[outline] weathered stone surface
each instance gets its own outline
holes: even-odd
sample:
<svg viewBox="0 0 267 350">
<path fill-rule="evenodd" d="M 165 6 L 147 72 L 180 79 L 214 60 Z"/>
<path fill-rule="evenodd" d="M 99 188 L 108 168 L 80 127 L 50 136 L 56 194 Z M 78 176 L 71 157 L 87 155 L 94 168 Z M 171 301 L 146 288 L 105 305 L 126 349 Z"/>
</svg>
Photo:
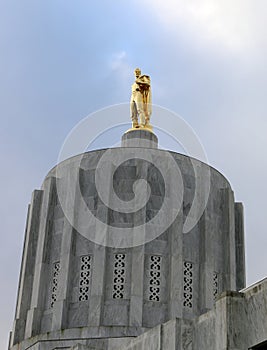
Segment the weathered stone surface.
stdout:
<svg viewBox="0 0 267 350">
<path fill-rule="evenodd" d="M 187 233 L 183 233 L 183 226 L 192 206 L 197 182 L 191 160 L 186 156 L 153 148 L 150 162 L 140 159 L 132 159 L 120 165 L 114 174 L 114 179 L 107 179 L 110 187 L 122 201 L 132 200 L 134 194 L 133 187 L 136 180 L 145 179 L 150 187 L 150 197 L 145 206 L 133 214 L 123 213 L 106 207 L 97 192 L 95 182 L 96 166 L 106 150 L 89 152 L 62 162 L 59 167 L 66 170 L 59 179 L 55 168 L 49 172 L 40 191 L 36 192 L 31 207 L 30 219 L 27 226 L 23 268 L 20 280 L 20 291 L 15 322 L 10 345 L 11 350 L 50 350 L 61 347 L 78 350 L 97 349 L 206 349 L 226 349 L 230 343 L 233 349 L 240 347 L 239 337 L 244 327 L 237 328 L 238 335 L 232 342 L 228 339 L 229 323 L 234 330 L 235 324 L 230 318 L 235 316 L 235 310 L 246 318 L 248 310 L 252 316 L 256 311 L 243 294 L 221 298 L 215 304 L 215 297 L 223 291 L 240 289 L 244 284 L 244 251 L 241 205 L 235 205 L 232 190 L 227 180 L 214 169 L 198 161 L 194 161 L 199 169 L 209 169 L 211 177 L 211 185 L 208 202 L 200 221 Z M 73 228 L 62 209 L 62 204 L 70 205 L 74 201 L 72 216 L 73 222 L 81 222 L 83 208 L 82 201 L 98 220 L 114 227 L 127 228 L 149 222 L 155 218 L 153 227 L 162 229 L 162 233 L 146 244 L 131 248 L 107 248 L 90 241 Z M 170 193 L 177 179 L 171 177 L 169 153 L 180 169 L 184 189 L 181 209 L 170 226 L 166 226 L 166 218 L 158 219 L 157 215 L 163 204 L 166 193 Z M 118 253 L 123 256 L 123 290 L 121 296 L 116 294 L 115 257 Z M 85 231 L 95 235 L 97 223 L 82 221 L 81 225 Z M 75 167 L 79 167 L 79 183 L 74 194 L 68 190 L 75 176 Z M 253 344 L 261 340 L 265 325 L 263 319 L 259 327 L 261 333 L 253 338 Z M 156 166 L 159 162 L 166 170 L 166 182 Z M 263 299 L 256 293 L 253 299 L 258 309 Z M 114 149 L 114 157 L 119 157 L 125 148 Z M 56 197 L 59 189 L 63 195 L 63 203 Z M 124 146 L 132 148 L 127 135 Z M 154 264 L 150 257 L 159 258 L 160 263 Z M 88 263 L 82 263 L 82 257 L 89 257 Z M 112 168 L 114 159 L 109 159 L 108 166 Z M 202 199 L 200 191 L 196 199 L 200 203 Z M 60 264 L 59 272 L 55 272 L 55 265 Z M 155 141 L 149 132 L 149 142 Z M 185 263 L 189 269 L 185 275 Z M 170 206 L 170 214 L 175 210 Z"/>
</svg>

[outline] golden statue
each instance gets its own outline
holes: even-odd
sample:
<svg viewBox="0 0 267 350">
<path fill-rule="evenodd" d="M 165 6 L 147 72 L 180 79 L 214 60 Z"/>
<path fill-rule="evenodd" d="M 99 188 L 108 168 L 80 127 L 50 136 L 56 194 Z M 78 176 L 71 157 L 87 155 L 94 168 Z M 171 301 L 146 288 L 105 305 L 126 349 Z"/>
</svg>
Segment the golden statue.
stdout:
<svg viewBox="0 0 267 350">
<path fill-rule="evenodd" d="M 150 77 L 147 75 L 141 75 L 141 71 L 139 68 L 135 68 L 135 75 L 136 79 L 132 87 L 132 92 L 130 104 L 132 124 L 132 128 L 143 128 L 152 129 L 152 126 L 150 124 L 150 117 L 152 112 L 151 103 L 151 92 Z M 138 116 L 140 121 L 138 123 Z"/>
</svg>

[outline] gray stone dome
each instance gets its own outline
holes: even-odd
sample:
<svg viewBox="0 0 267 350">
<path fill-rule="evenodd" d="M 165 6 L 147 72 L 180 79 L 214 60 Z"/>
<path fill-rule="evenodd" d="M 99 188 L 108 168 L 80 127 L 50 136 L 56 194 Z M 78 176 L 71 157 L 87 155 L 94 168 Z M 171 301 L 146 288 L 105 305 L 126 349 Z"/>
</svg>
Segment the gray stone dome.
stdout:
<svg viewBox="0 0 267 350">
<path fill-rule="evenodd" d="M 243 212 L 241 203 L 235 203 L 233 192 L 226 178 L 213 168 L 194 159 L 197 169 L 207 169 L 210 175 L 210 187 L 208 201 L 201 218 L 188 233 L 183 233 L 183 226 L 190 212 L 196 189 L 196 176 L 190 157 L 173 152 L 168 153 L 179 167 L 184 184 L 182 204 L 173 222 L 158 236 L 142 245 L 120 248 L 99 245 L 78 231 L 66 216 L 58 195 L 57 180 L 62 184 L 63 201 L 70 201 L 68 189 L 73 179 L 69 175 L 74 168 L 79 168 L 79 186 L 83 201 L 94 217 L 111 227 L 129 228 L 143 224 L 155 218 L 162 205 L 167 188 L 177 180 L 173 178 L 167 183 L 155 164 L 143 159 L 129 159 L 118 167 L 110 184 L 110 190 L 115 191 L 120 200 L 131 200 L 134 195 L 133 186 L 136 180 L 145 179 L 150 186 L 150 196 L 145 206 L 134 213 L 122 213 L 106 206 L 97 193 L 95 178 L 97 164 L 107 150 L 95 150 L 66 160 L 50 171 L 46 177 L 41 189 L 34 191 L 29 209 L 15 320 L 10 343 L 10 349 L 36 349 L 33 344 L 40 344 L 39 349 L 53 349 L 58 346 L 69 348 L 75 344 L 75 339 L 93 348 L 106 349 L 116 349 L 120 338 L 137 336 L 146 330 L 176 317 L 192 319 L 212 308 L 216 297 L 222 292 L 228 290 L 238 290 L 244 287 L 245 280 L 244 271 Z M 166 170 L 170 165 L 166 156 L 167 151 L 159 150 L 154 147 L 153 156 Z M 73 210 L 73 220 L 78 223 L 82 214 L 81 197 L 75 196 Z M 57 167 L 64 169 L 65 178 L 58 178 Z M 115 155 L 126 151 L 124 147 L 113 149 Z M 87 227 L 90 235 L 94 234 L 92 225 Z M 131 146 L 124 139 L 124 146 Z M 164 225 L 161 221 L 153 225 Z"/>
</svg>

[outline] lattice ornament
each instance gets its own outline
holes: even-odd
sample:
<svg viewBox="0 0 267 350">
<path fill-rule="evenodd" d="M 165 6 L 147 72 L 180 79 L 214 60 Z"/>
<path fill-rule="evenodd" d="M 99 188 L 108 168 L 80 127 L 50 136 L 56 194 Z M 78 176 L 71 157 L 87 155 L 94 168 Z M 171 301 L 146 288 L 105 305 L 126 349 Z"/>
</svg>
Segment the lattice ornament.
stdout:
<svg viewBox="0 0 267 350">
<path fill-rule="evenodd" d="M 160 301 L 161 281 L 162 257 L 160 256 L 155 255 L 151 255 L 149 259 L 149 292 L 148 299 L 151 301 Z"/>
<path fill-rule="evenodd" d="M 52 288 L 51 298 L 51 302 L 50 304 L 52 309 L 54 306 L 54 304 L 57 299 L 58 282 L 58 278 L 60 269 L 60 262 L 55 262 L 53 268 Z"/>
<path fill-rule="evenodd" d="M 80 270 L 79 289 L 79 301 L 85 301 L 89 299 L 89 290 L 90 286 L 91 272 L 92 256 L 88 255 L 84 256 L 80 256 Z"/>
<path fill-rule="evenodd" d="M 185 261 L 184 264 L 184 285 L 183 289 L 184 293 L 184 299 L 183 304 L 185 307 L 192 308 L 193 306 L 193 264 L 190 262 Z"/>
<path fill-rule="evenodd" d="M 114 259 L 113 280 L 113 294 L 112 292 L 113 299 L 123 299 L 125 294 L 125 290 L 126 264 L 126 254 L 120 253 L 116 253 L 118 254 L 114 254 Z"/>
</svg>

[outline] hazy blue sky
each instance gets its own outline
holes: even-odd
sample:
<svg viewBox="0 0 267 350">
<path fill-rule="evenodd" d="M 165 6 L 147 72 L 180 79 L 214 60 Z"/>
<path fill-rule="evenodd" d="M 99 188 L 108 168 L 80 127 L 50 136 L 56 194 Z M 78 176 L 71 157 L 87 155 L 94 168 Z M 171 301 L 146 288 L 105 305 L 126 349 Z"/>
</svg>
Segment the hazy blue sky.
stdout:
<svg viewBox="0 0 267 350">
<path fill-rule="evenodd" d="M 2 169 L 1 192 L 1 219 L 2 223 L 0 265 L 1 290 L 0 349 L 6 348 L 8 333 L 12 327 L 23 241 L 27 207 L 33 189 L 39 188 L 47 172 L 55 165 L 61 145 L 69 131 L 83 118 L 94 111 L 107 106 L 129 100 L 134 67 L 139 66 L 152 77 L 153 102 L 180 114 L 193 128 L 203 143 L 210 163 L 228 178 L 235 192 L 236 200 L 244 202 L 245 212 L 247 264 L 247 282 L 251 284 L 267 275 L 267 231 L 266 227 L 267 167 L 267 117 L 267 71 L 266 67 L 267 51 L 267 7 L 266 0 L 164 0 L 94 1 L 82 0 L 24 0 L 0 0 L 0 106 L 1 124 L 0 133 L 2 144 L 0 151 Z M 119 140 L 122 132 L 118 129 L 113 140 L 100 139 L 99 146 L 104 147 Z M 164 147 L 171 147 L 167 140 Z"/>
</svg>

